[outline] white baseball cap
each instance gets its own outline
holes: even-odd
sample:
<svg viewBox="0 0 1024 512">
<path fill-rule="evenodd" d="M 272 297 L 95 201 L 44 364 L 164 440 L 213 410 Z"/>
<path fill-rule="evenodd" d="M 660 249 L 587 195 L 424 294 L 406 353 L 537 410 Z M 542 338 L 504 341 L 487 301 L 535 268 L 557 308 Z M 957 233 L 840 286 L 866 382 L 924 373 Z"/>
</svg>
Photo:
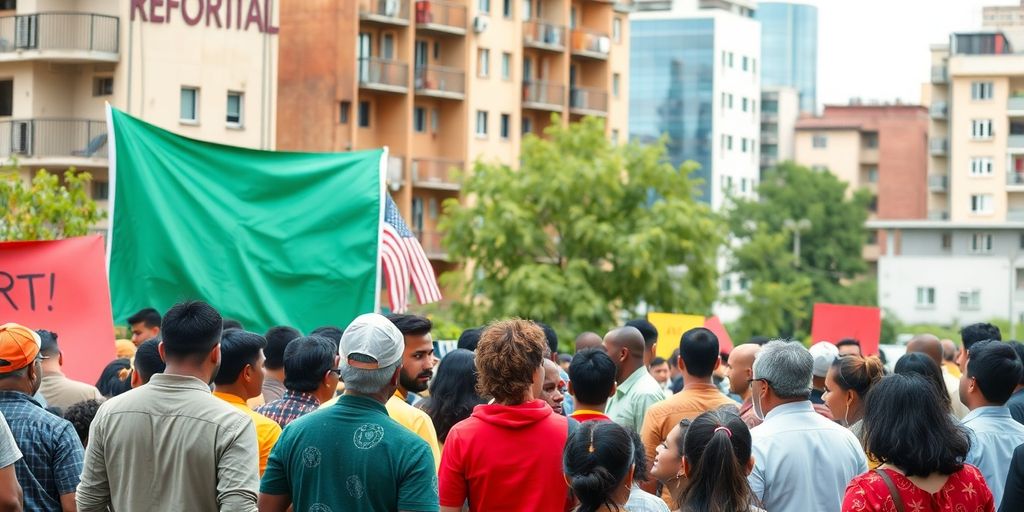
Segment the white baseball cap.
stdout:
<svg viewBox="0 0 1024 512">
<path fill-rule="evenodd" d="M 816 377 L 826 377 L 829 368 L 838 356 L 838 348 L 833 343 L 826 341 L 821 341 L 811 346 L 809 351 L 812 356 L 814 361 L 813 368 L 813 375 Z"/>
<path fill-rule="evenodd" d="M 370 370 L 388 367 L 401 360 L 404 350 L 404 337 L 397 327 L 384 316 L 374 313 L 367 313 L 359 316 L 346 328 L 340 340 L 339 349 L 341 357 L 341 364 L 361 369 Z M 351 354 L 358 354 L 372 358 L 376 362 L 365 362 L 351 359 Z"/>
</svg>

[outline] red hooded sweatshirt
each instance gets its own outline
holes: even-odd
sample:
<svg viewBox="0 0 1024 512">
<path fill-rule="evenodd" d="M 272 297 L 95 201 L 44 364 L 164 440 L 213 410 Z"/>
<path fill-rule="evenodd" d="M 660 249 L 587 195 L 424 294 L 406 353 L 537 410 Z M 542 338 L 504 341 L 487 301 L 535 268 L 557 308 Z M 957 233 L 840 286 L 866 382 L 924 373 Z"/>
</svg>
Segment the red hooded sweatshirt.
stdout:
<svg viewBox="0 0 1024 512">
<path fill-rule="evenodd" d="M 477 406 L 470 417 L 452 427 L 445 442 L 439 473 L 440 506 L 461 507 L 468 498 L 471 511 L 504 512 L 561 512 L 565 510 L 568 489 L 562 473 L 562 455 L 568 432 L 567 418 L 554 413 L 548 404 L 540 399 L 515 406 L 491 404 Z"/>
</svg>

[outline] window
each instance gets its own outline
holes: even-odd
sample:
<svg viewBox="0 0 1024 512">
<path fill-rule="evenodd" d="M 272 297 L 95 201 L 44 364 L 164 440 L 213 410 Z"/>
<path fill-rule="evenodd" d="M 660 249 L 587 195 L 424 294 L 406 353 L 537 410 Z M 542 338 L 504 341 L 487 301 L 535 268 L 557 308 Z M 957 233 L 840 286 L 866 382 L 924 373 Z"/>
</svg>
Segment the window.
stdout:
<svg viewBox="0 0 1024 512">
<path fill-rule="evenodd" d="M 435 134 L 439 133 L 439 119 L 440 117 L 438 109 L 435 108 L 431 110 L 431 132 Z"/>
<path fill-rule="evenodd" d="M 749 65 L 749 59 L 747 56 L 743 56 L 741 60 L 741 69 L 744 71 L 748 71 Z"/>
<path fill-rule="evenodd" d="M 746 138 L 741 138 L 741 152 L 747 153 L 747 143 L 748 139 Z"/>
<path fill-rule="evenodd" d="M 744 97 L 743 96 L 741 103 L 741 108 L 743 112 L 747 112 L 748 110 L 749 102 L 748 98 Z"/>
<path fill-rule="evenodd" d="M 952 234 L 948 233 L 943 233 L 941 239 L 941 248 L 944 250 L 948 250 L 952 248 Z"/>
<path fill-rule="evenodd" d="M 864 148 L 869 149 L 878 149 L 878 132 L 865 132 L 862 137 L 862 141 Z"/>
<path fill-rule="evenodd" d="M 511 80 L 511 63 L 512 55 L 507 52 L 503 52 L 502 56 L 501 69 L 502 80 Z"/>
<path fill-rule="evenodd" d="M 973 139 L 989 139 L 993 137 L 992 121 L 989 119 L 983 119 L 981 120 L 972 120 L 972 129 L 971 134 Z"/>
<path fill-rule="evenodd" d="M 522 20 L 527 21 L 531 19 L 531 0 L 522 0 Z"/>
<path fill-rule="evenodd" d="M 993 248 L 992 234 L 978 233 L 974 233 L 971 238 L 970 252 L 977 254 L 986 254 L 991 252 Z"/>
<path fill-rule="evenodd" d="M 476 116 L 476 136 L 479 138 L 486 138 L 488 134 L 488 112 L 478 110 Z"/>
<path fill-rule="evenodd" d="M 192 87 L 182 87 L 180 91 L 180 113 L 179 117 L 180 121 L 190 123 L 196 123 L 198 119 L 198 103 L 199 89 Z"/>
<path fill-rule="evenodd" d="M 729 93 L 727 97 L 728 97 L 728 108 L 731 109 L 733 108 L 733 101 L 734 97 L 733 94 Z"/>
<path fill-rule="evenodd" d="M 481 78 L 487 78 L 489 75 L 489 49 L 478 49 L 478 76 Z"/>
<path fill-rule="evenodd" d="M 93 96 L 97 97 L 100 96 L 108 96 L 113 94 L 113 77 L 95 77 L 93 84 Z"/>
<path fill-rule="evenodd" d="M 17 5 L 17 0 L 0 0 L 0 10 L 15 10 Z"/>
<path fill-rule="evenodd" d="M 13 116 L 13 80 L 0 80 L 0 116 Z"/>
<path fill-rule="evenodd" d="M 970 176 L 987 176 L 992 175 L 993 169 L 993 159 L 990 157 L 973 157 L 970 161 Z"/>
<path fill-rule="evenodd" d="M 747 178 L 741 178 L 740 183 L 740 191 L 745 193 L 747 190 L 748 182 Z"/>
<path fill-rule="evenodd" d="M 729 135 L 728 137 L 727 135 L 726 142 L 727 142 L 726 147 L 728 150 L 732 150 L 733 146 L 733 136 Z"/>
<path fill-rule="evenodd" d="M 878 231 L 874 230 L 869 230 L 868 234 L 867 245 L 878 245 Z"/>
<path fill-rule="evenodd" d="M 508 140 L 510 137 L 510 132 L 511 118 L 510 114 L 506 114 L 502 113 L 500 120 L 500 137 L 504 140 Z"/>
<path fill-rule="evenodd" d="M 532 119 L 527 117 L 523 117 L 521 123 L 521 131 L 523 134 L 532 133 Z"/>
<path fill-rule="evenodd" d="M 749 287 L 749 279 L 745 278 L 746 277 L 741 277 L 739 280 L 739 286 L 740 290 L 746 291 Z"/>
<path fill-rule="evenodd" d="M 485 14 L 489 14 L 491 5 L 490 0 L 478 0 L 478 8 L 481 13 Z"/>
<path fill-rule="evenodd" d="M 828 170 L 827 166 L 818 164 L 811 166 L 811 170 L 817 172 L 825 172 Z"/>
<path fill-rule="evenodd" d="M 351 101 L 341 101 L 339 105 L 339 124 L 348 124 L 350 115 L 351 105 Z"/>
<path fill-rule="evenodd" d="M 620 78 L 621 78 L 619 73 L 613 73 L 612 80 L 613 97 L 617 98 L 620 96 Z"/>
<path fill-rule="evenodd" d="M 971 87 L 971 94 L 972 100 L 991 100 L 993 97 L 993 82 L 972 82 Z"/>
<path fill-rule="evenodd" d="M 619 142 L 619 130 L 617 129 L 612 129 L 611 132 L 611 141 L 613 145 L 617 145 Z"/>
<path fill-rule="evenodd" d="M 976 310 L 980 309 L 980 290 L 975 289 L 973 290 L 959 292 L 958 296 L 959 300 L 959 309 L 963 311 Z"/>
<path fill-rule="evenodd" d="M 752 58 L 751 69 L 752 73 L 755 74 L 757 73 L 757 60 L 756 58 Z"/>
<path fill-rule="evenodd" d="M 729 52 L 728 55 L 728 67 L 733 69 L 734 65 L 734 56 L 733 52 Z"/>
<path fill-rule="evenodd" d="M 826 148 L 828 140 L 826 135 L 822 134 L 814 134 L 812 140 L 812 144 L 813 148 Z"/>
<path fill-rule="evenodd" d="M 512 19 L 512 0 L 503 0 L 502 11 L 504 18 L 508 19 Z"/>
<path fill-rule="evenodd" d="M 92 181 L 92 200 L 109 200 L 109 182 L 105 181 Z"/>
<path fill-rule="evenodd" d="M 722 278 L 721 285 L 721 290 L 726 293 L 732 292 L 731 291 L 732 279 L 728 276 Z"/>
<path fill-rule="evenodd" d="M 1022 234 L 1021 236 L 1020 234 L 1019 247 L 1020 249 L 1024 249 L 1024 234 Z"/>
<path fill-rule="evenodd" d="M 413 122 L 414 131 L 418 133 L 425 133 L 427 129 L 426 109 L 422 107 L 414 107 L 414 111 Z"/>
<path fill-rule="evenodd" d="M 870 200 L 868 207 L 869 211 L 875 213 L 877 213 L 878 209 L 878 197 L 877 195 L 873 195 Z"/>
<path fill-rule="evenodd" d="M 362 128 L 366 128 L 370 127 L 370 103 L 367 101 L 360 101 L 358 111 L 358 126 Z"/>
<path fill-rule="evenodd" d="M 613 41 L 617 43 L 621 42 L 622 36 L 622 18 L 618 17 L 613 18 L 612 31 L 612 35 Z"/>
<path fill-rule="evenodd" d="M 992 213 L 993 205 L 993 196 L 990 194 L 975 194 L 971 196 L 971 212 L 975 214 L 988 214 Z"/>
<path fill-rule="evenodd" d="M 727 94 L 723 92 L 722 94 L 721 105 L 722 108 L 725 109 L 727 105 Z"/>
<path fill-rule="evenodd" d="M 380 39 L 380 57 L 385 60 L 390 60 L 394 59 L 394 50 L 395 46 L 394 41 L 394 34 L 390 33 L 383 33 Z"/>
<path fill-rule="evenodd" d="M 872 166 L 868 168 L 867 177 L 867 181 L 870 183 L 878 183 L 878 170 L 877 166 Z"/>
<path fill-rule="evenodd" d="M 932 287 L 917 287 L 917 295 L 916 306 L 919 308 L 931 308 L 935 306 L 935 289 Z"/>
<path fill-rule="evenodd" d="M 731 191 L 733 187 L 733 178 L 730 176 L 722 176 L 722 184 L 721 184 L 723 191 Z"/>
<path fill-rule="evenodd" d="M 243 94 L 239 92 L 227 92 L 226 122 L 228 126 L 237 127 L 242 127 L 243 98 Z"/>
</svg>

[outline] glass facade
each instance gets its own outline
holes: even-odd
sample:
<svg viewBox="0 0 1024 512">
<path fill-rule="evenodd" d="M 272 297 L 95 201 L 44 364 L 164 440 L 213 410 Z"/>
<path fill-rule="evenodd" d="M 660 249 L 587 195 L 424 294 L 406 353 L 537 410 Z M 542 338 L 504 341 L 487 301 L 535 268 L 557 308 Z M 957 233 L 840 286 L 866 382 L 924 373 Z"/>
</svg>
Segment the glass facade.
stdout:
<svg viewBox="0 0 1024 512">
<path fill-rule="evenodd" d="M 672 19 L 666 20 L 631 20 L 630 63 L 630 99 L 629 120 L 630 138 L 650 143 L 664 134 L 668 136 L 668 156 L 672 164 L 677 167 L 690 159 L 700 164 L 700 169 L 692 175 L 703 180 L 701 200 L 710 203 L 712 190 L 711 183 L 712 132 L 714 63 L 714 19 Z"/>
<path fill-rule="evenodd" d="M 762 24 L 762 86 L 782 86 L 793 87 L 799 91 L 800 112 L 815 112 L 817 101 L 816 93 L 817 79 L 818 15 L 816 6 L 786 3 L 760 2 L 755 16 Z"/>
</svg>

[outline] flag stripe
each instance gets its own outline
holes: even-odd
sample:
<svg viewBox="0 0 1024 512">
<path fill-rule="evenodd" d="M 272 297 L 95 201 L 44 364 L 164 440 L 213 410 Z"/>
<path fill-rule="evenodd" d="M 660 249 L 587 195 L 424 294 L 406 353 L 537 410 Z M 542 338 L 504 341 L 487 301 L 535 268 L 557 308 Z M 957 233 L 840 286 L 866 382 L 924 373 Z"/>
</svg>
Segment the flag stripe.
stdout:
<svg viewBox="0 0 1024 512">
<path fill-rule="evenodd" d="M 388 268 L 388 277 L 389 299 L 394 312 L 404 312 L 408 306 L 408 289 L 411 284 L 419 302 L 425 304 L 440 301 L 442 297 L 432 266 L 419 241 L 409 229 L 390 196 L 387 196 L 382 237 L 381 259 L 384 266 Z"/>
</svg>

